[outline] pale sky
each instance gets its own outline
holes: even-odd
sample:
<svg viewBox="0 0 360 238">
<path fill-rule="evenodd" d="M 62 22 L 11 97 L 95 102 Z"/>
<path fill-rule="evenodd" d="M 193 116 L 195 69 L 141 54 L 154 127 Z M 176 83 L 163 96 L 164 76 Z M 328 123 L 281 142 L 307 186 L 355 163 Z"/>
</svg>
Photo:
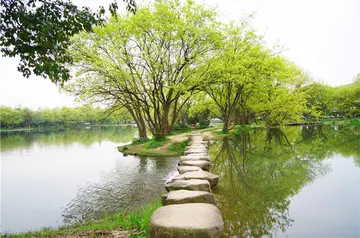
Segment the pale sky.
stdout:
<svg viewBox="0 0 360 238">
<path fill-rule="evenodd" d="M 289 50 L 281 53 L 310 73 L 313 78 L 332 86 L 351 83 L 357 73 L 360 73 L 360 0 L 232 0 L 210 0 L 204 1 L 198 0 L 198 2 L 217 7 L 223 21 L 238 20 L 243 14 L 256 12 L 255 18 L 252 22 L 253 27 L 261 34 L 265 34 L 265 38 L 271 47 L 277 40 Z M 0 58 L 0 105 L 29 107 L 34 108 L 40 107 L 73 106 L 80 105 L 73 102 L 73 98 L 67 95 L 60 94 L 56 86 L 48 80 L 33 76 L 28 79 L 24 78 L 17 70 L 18 61 L 13 58 Z M 94 10 L 99 5 L 99 1 L 73 0 L 74 4 L 91 6 Z M 113 0 L 105 0 L 100 3 L 106 6 Z M 122 1 L 118 0 L 120 7 L 122 6 Z"/>
</svg>

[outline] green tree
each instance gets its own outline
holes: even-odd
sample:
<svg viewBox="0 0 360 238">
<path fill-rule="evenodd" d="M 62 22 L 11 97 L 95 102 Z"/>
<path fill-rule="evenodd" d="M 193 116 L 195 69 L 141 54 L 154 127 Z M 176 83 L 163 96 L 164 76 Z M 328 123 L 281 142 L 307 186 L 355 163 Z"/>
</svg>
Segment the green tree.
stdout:
<svg viewBox="0 0 360 238">
<path fill-rule="evenodd" d="M 299 89 L 306 94 L 307 106 L 308 108 L 312 108 L 315 111 L 322 116 L 329 115 L 334 107 L 333 103 L 334 97 L 334 90 L 332 87 L 318 83 L 312 83 L 314 84 L 307 85 Z"/>
<path fill-rule="evenodd" d="M 227 133 L 230 122 L 234 115 L 237 106 L 242 97 L 246 87 L 251 87 L 257 80 L 258 76 L 258 71 L 266 58 L 270 57 L 268 53 L 261 44 L 260 39 L 252 30 L 248 28 L 248 22 L 244 21 L 240 26 L 229 26 L 224 31 L 225 38 L 223 44 L 216 53 L 216 56 L 211 58 L 207 61 L 206 82 L 202 88 L 218 107 L 224 122 L 223 132 Z"/>
<path fill-rule="evenodd" d="M 198 67 L 213 50 L 219 38 L 218 25 L 215 12 L 191 1 L 182 2 L 178 1 L 158 1 L 151 5 L 139 9 L 135 15 L 120 16 L 113 18 L 102 28 L 94 28 L 94 33 L 84 33 L 74 38 L 71 52 L 76 62 L 77 78 L 73 83 L 68 85 L 66 89 L 81 98 L 93 102 L 102 102 L 114 107 L 123 107 L 127 109 L 134 119 L 138 127 L 140 137 L 147 137 L 145 121 L 152 134 L 157 138 L 162 139 L 166 133 L 170 131 L 183 107 L 202 82 L 202 78 L 198 71 Z"/>
<path fill-rule="evenodd" d="M 334 108 L 334 112 L 346 117 L 350 117 L 359 116 L 360 114 L 360 85 L 359 74 L 356 79 L 355 77 L 354 83 L 347 85 L 340 86 L 335 88 Z"/>
<path fill-rule="evenodd" d="M 27 128 L 30 128 L 31 127 L 31 123 L 33 119 L 33 115 L 34 115 L 33 111 L 28 108 L 25 108 L 21 109 L 22 118 L 23 122 L 23 126 Z"/>
<path fill-rule="evenodd" d="M 11 128 L 16 127 L 20 125 L 22 121 L 22 116 L 20 110 L 17 110 L 10 107 L 2 106 L 0 108 L 0 127 L 2 128 L 6 127 Z"/>
<path fill-rule="evenodd" d="M 263 74 L 258 76 L 263 77 L 260 85 L 254 90 L 251 98 L 250 107 L 256 114 L 260 118 L 265 121 L 268 126 L 276 126 L 291 121 L 298 121 L 304 112 L 310 111 L 306 106 L 305 94 L 298 90 L 306 80 L 302 71 L 297 66 L 283 58 L 278 56 L 269 59 L 265 65 L 266 69 Z"/>
</svg>

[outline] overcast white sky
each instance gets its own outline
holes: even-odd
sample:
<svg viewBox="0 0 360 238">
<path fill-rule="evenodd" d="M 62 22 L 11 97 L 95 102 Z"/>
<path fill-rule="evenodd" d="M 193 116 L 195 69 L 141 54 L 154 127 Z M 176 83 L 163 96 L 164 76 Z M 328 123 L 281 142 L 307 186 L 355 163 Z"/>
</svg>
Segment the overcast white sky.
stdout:
<svg viewBox="0 0 360 238">
<path fill-rule="evenodd" d="M 354 0 L 223 0 L 211 0 L 205 1 L 197 0 L 208 5 L 217 6 L 222 19 L 227 20 L 237 20 L 245 13 L 256 12 L 256 16 L 252 23 L 259 33 L 266 33 L 266 39 L 270 45 L 278 41 L 288 49 L 282 54 L 293 61 L 310 73 L 314 78 L 333 86 L 351 83 L 356 74 L 360 72 L 360 0 Z M 0 58 L 0 105 L 17 106 L 36 108 L 40 107 L 73 106 L 79 105 L 74 103 L 72 97 L 59 93 L 57 87 L 48 80 L 33 76 L 28 79 L 24 78 L 16 69 L 18 61 L 16 59 Z M 90 6 L 96 10 L 100 1 L 73 0 L 74 4 Z M 113 0 L 104 0 L 100 4 L 107 5 Z M 118 0 L 120 7 L 122 6 L 122 1 Z"/>
</svg>

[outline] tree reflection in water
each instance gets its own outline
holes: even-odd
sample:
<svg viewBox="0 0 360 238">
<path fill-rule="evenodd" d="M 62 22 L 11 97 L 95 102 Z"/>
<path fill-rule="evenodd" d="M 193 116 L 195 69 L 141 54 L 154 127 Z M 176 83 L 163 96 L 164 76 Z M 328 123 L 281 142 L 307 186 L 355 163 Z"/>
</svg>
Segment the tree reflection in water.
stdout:
<svg viewBox="0 0 360 238">
<path fill-rule="evenodd" d="M 213 173 L 221 175 L 218 191 L 216 195 L 219 207 L 222 212 L 225 223 L 225 230 L 224 237 L 253 237 L 272 236 L 279 231 L 285 231 L 293 221 L 289 215 L 290 198 L 297 194 L 307 184 L 313 181 L 317 177 L 326 174 L 329 170 L 329 166 L 321 162 L 335 153 L 346 154 L 343 156 L 351 156 L 358 165 L 360 156 L 359 148 L 360 134 L 358 128 L 344 127 L 295 127 L 285 128 L 286 132 L 280 128 L 262 129 L 243 133 L 237 136 L 225 137 L 222 141 L 218 141 L 209 149 L 214 160 Z"/>
</svg>

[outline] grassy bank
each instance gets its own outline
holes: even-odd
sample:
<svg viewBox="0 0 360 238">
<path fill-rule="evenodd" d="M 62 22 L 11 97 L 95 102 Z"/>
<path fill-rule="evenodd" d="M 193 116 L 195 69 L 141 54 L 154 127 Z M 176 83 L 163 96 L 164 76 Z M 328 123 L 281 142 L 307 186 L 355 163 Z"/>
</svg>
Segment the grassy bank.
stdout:
<svg viewBox="0 0 360 238">
<path fill-rule="evenodd" d="M 153 139 L 140 142 L 134 141 L 131 145 L 118 146 L 118 150 L 126 155 L 151 156 L 149 157 L 165 157 L 178 156 L 182 155 L 188 143 L 188 139 L 186 138 L 181 141 L 174 141 L 168 137 L 164 140 L 160 141 Z"/>
<path fill-rule="evenodd" d="M 76 224 L 69 226 L 63 226 L 55 229 L 49 228 L 45 228 L 40 231 L 12 234 L 5 234 L 0 237 L 20 238 L 25 237 L 98 237 L 113 237 L 113 234 L 127 231 L 127 237 L 149 237 L 149 233 L 148 229 L 152 213 L 161 206 L 161 201 L 156 201 L 134 211 L 128 212 L 127 211 L 121 212 L 115 215 L 106 217 L 102 220 Z"/>
<path fill-rule="evenodd" d="M 192 130 L 189 128 L 185 129 L 179 130 L 174 131 L 169 134 L 167 134 L 165 139 L 160 141 L 155 139 L 137 140 L 135 139 L 131 144 L 120 146 L 119 145 L 118 150 L 126 155 L 133 155 L 155 157 L 165 157 L 178 156 L 182 155 L 185 149 L 188 144 L 188 135 Z M 206 133 L 217 129 L 212 127 L 210 128 L 197 129 L 198 132 Z"/>
</svg>

